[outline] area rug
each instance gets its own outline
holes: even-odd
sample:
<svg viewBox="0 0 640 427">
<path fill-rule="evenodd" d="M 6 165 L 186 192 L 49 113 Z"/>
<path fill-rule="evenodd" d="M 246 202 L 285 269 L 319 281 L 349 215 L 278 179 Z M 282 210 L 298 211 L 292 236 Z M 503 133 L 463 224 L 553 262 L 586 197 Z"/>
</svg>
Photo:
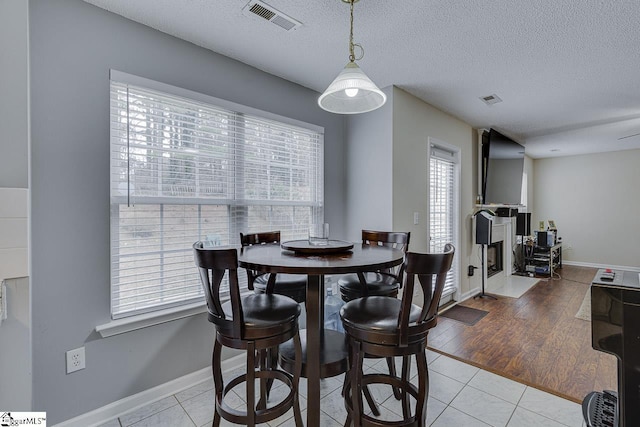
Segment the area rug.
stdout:
<svg viewBox="0 0 640 427">
<path fill-rule="evenodd" d="M 442 313 L 439 316 L 449 318 L 455 320 L 470 326 L 474 325 L 485 316 L 489 313 L 489 312 L 464 306 L 456 305 Z"/>
<path fill-rule="evenodd" d="M 575 316 L 576 318 L 587 321 L 591 321 L 591 293 L 589 288 L 585 295 L 582 303 L 578 311 Z"/>
</svg>

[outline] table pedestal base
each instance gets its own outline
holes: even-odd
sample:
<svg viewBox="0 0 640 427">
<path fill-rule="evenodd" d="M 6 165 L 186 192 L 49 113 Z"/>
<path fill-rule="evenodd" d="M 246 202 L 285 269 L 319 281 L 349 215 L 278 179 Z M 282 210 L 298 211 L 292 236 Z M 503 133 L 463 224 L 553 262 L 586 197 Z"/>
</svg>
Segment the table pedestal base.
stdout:
<svg viewBox="0 0 640 427">
<path fill-rule="evenodd" d="M 347 371 L 348 367 L 348 351 L 346 335 L 337 331 L 325 329 L 321 335 L 320 350 L 320 355 L 319 378 L 326 378 L 338 375 Z M 291 340 L 279 346 L 279 353 L 280 357 L 279 362 L 283 369 L 289 373 L 293 372 L 295 355 L 293 341 Z M 302 347 L 302 377 L 308 378 L 310 373 L 313 378 L 314 374 L 309 371 L 312 367 L 307 365 L 307 357 L 306 330 L 300 330 L 300 336 Z"/>
</svg>

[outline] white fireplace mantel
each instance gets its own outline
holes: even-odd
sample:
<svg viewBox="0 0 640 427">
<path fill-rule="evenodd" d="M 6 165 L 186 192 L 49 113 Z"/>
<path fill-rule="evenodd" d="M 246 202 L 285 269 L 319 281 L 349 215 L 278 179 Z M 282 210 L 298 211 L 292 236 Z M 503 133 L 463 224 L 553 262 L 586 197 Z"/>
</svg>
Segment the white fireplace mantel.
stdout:
<svg viewBox="0 0 640 427">
<path fill-rule="evenodd" d="M 494 289 L 500 286 L 504 283 L 505 278 L 513 274 L 513 253 L 512 249 L 515 241 L 515 217 L 493 217 L 492 234 L 492 243 L 503 241 L 502 260 L 503 270 L 488 278 L 487 259 L 487 245 L 482 245 L 484 263 L 483 270 L 485 285 L 486 290 Z"/>
</svg>

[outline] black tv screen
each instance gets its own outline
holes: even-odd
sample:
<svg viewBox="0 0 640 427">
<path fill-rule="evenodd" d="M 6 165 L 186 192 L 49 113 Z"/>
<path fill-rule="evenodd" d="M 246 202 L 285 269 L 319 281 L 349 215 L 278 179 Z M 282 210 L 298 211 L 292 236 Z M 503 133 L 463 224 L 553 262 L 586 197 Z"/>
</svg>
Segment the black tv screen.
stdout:
<svg viewBox="0 0 640 427">
<path fill-rule="evenodd" d="M 483 133 L 482 140 L 482 199 L 484 204 L 494 204 L 517 205 L 521 204 L 524 164 L 524 147 L 510 138 L 493 129 Z"/>
</svg>

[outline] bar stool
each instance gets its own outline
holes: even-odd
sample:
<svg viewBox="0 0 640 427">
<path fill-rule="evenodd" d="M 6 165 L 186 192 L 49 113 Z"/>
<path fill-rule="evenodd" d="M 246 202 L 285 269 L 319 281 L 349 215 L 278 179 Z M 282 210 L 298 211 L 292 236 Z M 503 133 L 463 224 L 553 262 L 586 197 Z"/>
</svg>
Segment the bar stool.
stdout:
<svg viewBox="0 0 640 427">
<path fill-rule="evenodd" d="M 405 258 L 406 286 L 401 299 L 381 296 L 364 297 L 348 302 L 341 310 L 341 317 L 349 340 L 350 358 L 350 372 L 345 378 L 345 404 L 348 414 L 345 426 L 350 425 L 352 420 L 354 426 L 425 426 L 428 391 L 428 371 L 425 353 L 428 331 L 437 324 L 437 309 L 445 283 L 447 273 L 451 266 L 455 250 L 452 245 L 446 244 L 442 254 L 421 254 L 408 252 Z M 400 390 L 403 412 L 403 420 L 390 422 L 376 419 L 363 413 L 362 392 L 372 383 L 387 384 Z M 402 372 L 400 377 L 390 374 L 363 374 L 363 359 L 365 354 L 380 357 L 403 357 Z M 410 356 L 415 356 L 418 373 L 418 388 L 409 382 Z M 423 294 L 422 307 L 412 304 L 417 275 Z M 409 395 L 417 401 L 415 413 L 411 414 Z"/>
<path fill-rule="evenodd" d="M 397 296 L 400 286 L 401 288 L 404 271 L 402 266 L 392 269 L 383 270 L 383 271 L 354 274 L 348 274 L 340 277 L 338 283 L 343 301 L 347 302 L 363 296 Z M 399 249 L 407 253 L 410 239 L 410 232 L 388 232 L 382 231 L 362 230 L 362 245 L 383 246 Z"/>
<path fill-rule="evenodd" d="M 299 303 L 305 302 L 306 298 L 306 291 L 307 279 L 306 275 L 292 274 L 283 274 L 279 275 L 273 274 L 262 274 L 247 270 L 249 284 L 248 285 L 249 289 L 253 289 L 257 293 L 274 293 L 287 296 Z M 251 246 L 257 244 L 279 244 L 281 240 L 280 231 L 273 231 L 257 233 L 247 234 L 240 233 L 241 246 Z"/>
<path fill-rule="evenodd" d="M 404 265 L 395 268 L 382 271 L 343 275 L 339 278 L 338 283 L 343 301 L 348 301 L 365 296 L 385 296 L 396 297 L 402 285 L 404 270 Z M 362 230 L 362 245 L 383 246 L 398 249 L 406 253 L 408 249 L 410 240 L 410 232 L 393 232 L 366 230 Z M 391 375 L 396 375 L 395 365 L 392 358 L 387 358 L 387 365 Z M 379 415 L 378 408 L 369 397 L 369 391 L 365 392 L 374 415 Z M 394 387 L 393 391 L 395 399 L 401 399 L 400 391 Z"/>
<path fill-rule="evenodd" d="M 195 260 L 204 289 L 208 310 L 208 320 L 216 326 L 216 337 L 213 350 L 212 365 L 215 393 L 215 407 L 213 427 L 219 426 L 222 418 L 230 422 L 250 426 L 267 422 L 277 418 L 293 408 L 296 427 L 303 426 L 298 397 L 298 386 L 302 368 L 302 351 L 297 322 L 301 307 L 290 298 L 281 295 L 269 294 L 252 294 L 241 298 L 237 275 L 238 261 L 236 248 L 204 249 L 201 241 L 193 244 Z M 293 338 L 296 355 L 296 361 L 293 375 L 268 365 L 260 364 L 260 369 L 256 371 L 256 353 L 267 351 Z M 221 351 L 223 346 L 247 351 L 246 373 L 233 378 L 225 387 L 221 369 Z M 290 391 L 283 400 L 271 408 L 267 408 L 267 381 L 280 380 Z M 247 408 L 245 412 L 234 409 L 226 404 L 225 397 L 232 389 L 242 383 L 246 383 L 246 396 Z M 220 298 L 221 286 L 225 275 L 228 279 L 230 300 L 223 304 Z M 255 405 L 255 378 L 260 379 L 260 401 Z"/>
</svg>

